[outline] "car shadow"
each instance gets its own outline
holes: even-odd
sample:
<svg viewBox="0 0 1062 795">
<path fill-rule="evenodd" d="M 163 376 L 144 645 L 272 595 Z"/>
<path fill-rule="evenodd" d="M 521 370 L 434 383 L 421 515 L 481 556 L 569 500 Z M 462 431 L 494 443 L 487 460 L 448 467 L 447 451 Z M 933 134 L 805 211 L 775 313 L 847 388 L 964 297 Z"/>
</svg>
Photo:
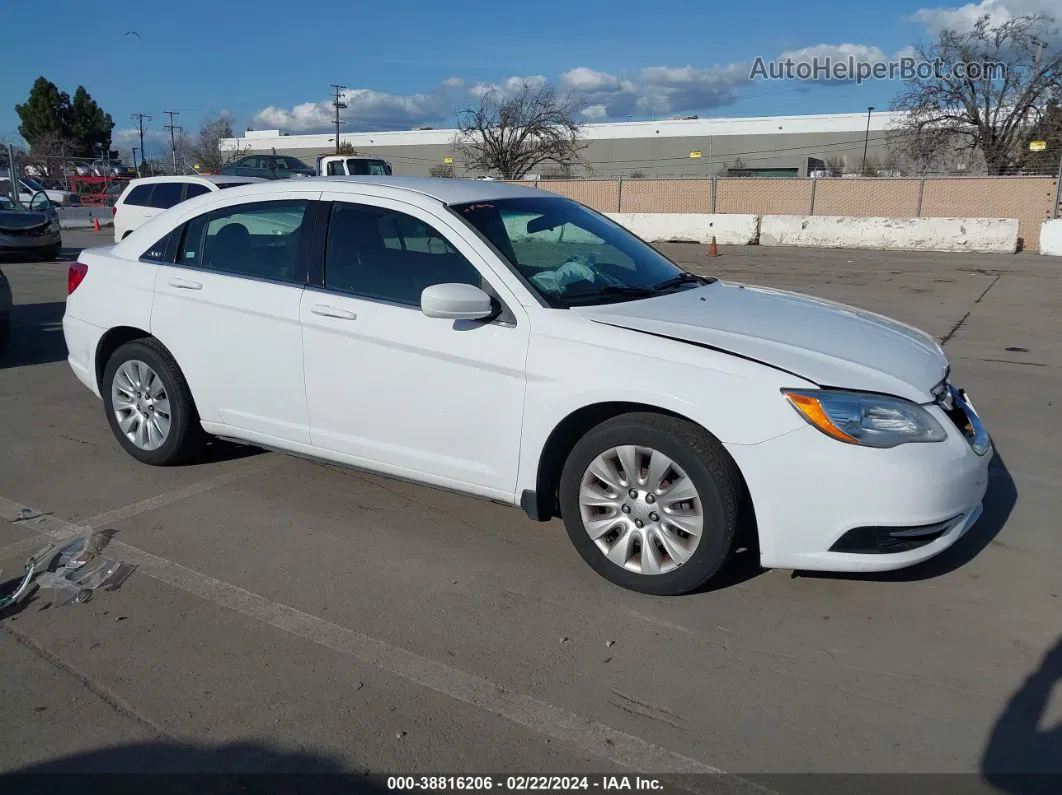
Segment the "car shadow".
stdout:
<svg viewBox="0 0 1062 795">
<path fill-rule="evenodd" d="M 809 572 L 802 571 L 794 572 L 794 576 L 808 578 L 856 580 L 886 582 L 910 582 L 935 578 L 959 569 L 977 557 L 998 535 L 1006 523 L 1018 499 L 1018 490 L 997 448 L 989 468 L 989 485 L 983 500 L 983 513 L 963 537 L 942 553 L 920 564 L 896 571 L 863 573 Z"/>
<path fill-rule="evenodd" d="M 5 368 L 57 362 L 67 360 L 67 351 L 62 326 L 62 320 L 66 306 L 64 301 L 27 304 L 16 304 L 12 310 L 10 338 L 7 348 L 0 355 L 0 369 Z"/>
<path fill-rule="evenodd" d="M 980 767 L 983 778 L 998 789 L 1014 795 L 1044 795 L 1062 792 L 1062 721 L 1046 727 L 1041 726 L 1053 691 L 1062 680 L 1062 637 L 1042 658 L 1038 668 L 1027 677 L 995 722 L 983 753 Z"/>
<path fill-rule="evenodd" d="M 383 793 L 385 787 L 336 760 L 315 753 L 286 751 L 258 742 L 238 742 L 214 747 L 166 740 L 119 745 L 70 755 L 0 773 L 0 787 L 9 792 L 56 791 L 67 789 L 63 782 L 68 775 L 70 789 L 79 793 L 94 792 L 120 793 L 149 792 L 155 795 L 195 792 L 199 795 L 295 792 L 332 793 Z"/>
<path fill-rule="evenodd" d="M 183 466 L 196 466 L 205 464 L 232 461 L 253 457 L 268 452 L 262 448 L 247 444 L 238 443 L 220 439 L 212 438 L 207 443 L 204 449 L 198 454 L 188 460 Z"/>
</svg>

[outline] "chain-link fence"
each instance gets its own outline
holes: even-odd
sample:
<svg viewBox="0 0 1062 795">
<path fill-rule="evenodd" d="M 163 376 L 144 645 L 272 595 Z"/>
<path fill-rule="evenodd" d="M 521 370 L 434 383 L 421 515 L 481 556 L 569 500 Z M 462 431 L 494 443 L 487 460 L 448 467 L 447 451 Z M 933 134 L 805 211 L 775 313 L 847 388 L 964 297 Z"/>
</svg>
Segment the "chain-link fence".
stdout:
<svg viewBox="0 0 1062 795">
<path fill-rule="evenodd" d="M 672 213 L 725 213 L 875 217 L 963 217 L 1017 218 L 1023 247 L 1034 251 L 1039 245 L 1040 223 L 1060 216 L 1058 177 L 1001 176 L 997 177 L 847 178 L 808 178 L 720 177 L 705 179 L 538 180 L 518 182 L 563 195 L 603 212 Z"/>
</svg>

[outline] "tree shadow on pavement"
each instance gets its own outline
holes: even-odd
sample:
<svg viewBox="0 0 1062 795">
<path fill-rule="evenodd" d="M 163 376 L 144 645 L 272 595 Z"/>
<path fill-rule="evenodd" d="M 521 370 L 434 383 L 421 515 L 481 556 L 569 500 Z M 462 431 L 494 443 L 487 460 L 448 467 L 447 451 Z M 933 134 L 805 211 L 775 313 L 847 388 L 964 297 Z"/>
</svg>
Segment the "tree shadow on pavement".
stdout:
<svg viewBox="0 0 1062 795">
<path fill-rule="evenodd" d="M 963 537 L 942 553 L 920 564 L 896 571 L 863 573 L 799 572 L 798 576 L 807 578 L 859 580 L 885 582 L 910 582 L 938 577 L 960 568 L 976 558 L 998 535 L 1009 518 L 1018 499 L 1018 491 L 1001 455 L 996 451 L 989 468 L 989 482 L 987 491 L 983 499 L 983 513 Z"/>
<path fill-rule="evenodd" d="M 67 351 L 62 326 L 62 320 L 65 310 L 65 301 L 28 304 L 15 304 L 11 316 L 11 327 L 9 345 L 0 355 L 0 369 L 12 367 L 66 361 Z"/>
<path fill-rule="evenodd" d="M 260 793 L 345 793 L 383 793 L 385 788 L 336 760 L 312 753 L 284 751 L 258 742 L 242 742 L 210 747 L 172 741 L 156 741 L 115 746 L 76 754 L 0 773 L 0 790 L 13 793 L 49 792 L 106 793 L 113 795 L 128 793 L 151 793 L 157 795 L 194 792 L 198 795 L 256 795 Z"/>
<path fill-rule="evenodd" d="M 1053 690 L 1062 680 L 1062 637 L 1044 656 L 1038 669 L 1031 674 L 1012 697 L 993 727 L 981 759 L 981 772 L 984 779 L 1002 791 L 1016 795 L 1046 795 L 1062 792 L 1062 722 L 1041 726 Z"/>
</svg>

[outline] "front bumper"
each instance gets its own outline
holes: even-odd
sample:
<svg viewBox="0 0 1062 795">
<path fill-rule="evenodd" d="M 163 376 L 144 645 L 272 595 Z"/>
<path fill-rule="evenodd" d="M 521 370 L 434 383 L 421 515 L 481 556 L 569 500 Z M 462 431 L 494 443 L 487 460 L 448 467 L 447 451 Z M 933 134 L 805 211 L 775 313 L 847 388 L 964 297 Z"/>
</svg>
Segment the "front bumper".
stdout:
<svg viewBox="0 0 1062 795">
<path fill-rule="evenodd" d="M 871 449 L 837 442 L 809 426 L 757 445 L 726 445 L 748 483 L 755 510 L 763 566 L 773 568 L 849 572 L 887 571 L 914 565 L 941 553 L 965 534 L 981 514 L 981 501 L 987 489 L 992 448 L 985 433 L 983 454 L 975 453 L 973 436 L 964 433 L 939 405 L 926 407 L 949 433 L 944 442 L 908 444 L 889 449 Z M 849 552 L 852 537 L 866 537 L 868 529 L 878 537 L 915 539 L 911 544 L 878 544 L 877 551 Z M 939 532 L 925 532 L 934 525 Z"/>
<path fill-rule="evenodd" d="M 43 249 L 61 245 L 61 233 L 57 231 L 53 233 L 35 234 L 9 234 L 0 232 L 0 253 L 13 253 L 26 252 L 35 253 Z"/>
</svg>

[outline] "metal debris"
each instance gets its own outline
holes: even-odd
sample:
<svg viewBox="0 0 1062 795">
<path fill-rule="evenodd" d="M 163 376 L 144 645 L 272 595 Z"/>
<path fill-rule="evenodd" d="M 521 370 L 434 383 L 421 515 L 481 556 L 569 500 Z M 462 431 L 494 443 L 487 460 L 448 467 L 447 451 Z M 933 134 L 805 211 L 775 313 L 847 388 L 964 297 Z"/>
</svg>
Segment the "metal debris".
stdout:
<svg viewBox="0 0 1062 795">
<path fill-rule="evenodd" d="M 615 646 L 615 641 L 613 640 L 607 640 L 606 643 L 606 647 L 607 647 L 611 648 L 614 644 Z"/>
<path fill-rule="evenodd" d="M 109 535 L 89 532 L 62 543 L 49 545 L 27 559 L 24 575 L 18 586 L 9 594 L 0 595 L 0 610 L 20 602 L 36 588 L 54 590 L 53 605 L 58 606 L 87 602 L 91 599 L 95 591 L 101 589 L 116 590 L 133 571 L 135 567 L 99 554 L 109 541 Z"/>
</svg>

